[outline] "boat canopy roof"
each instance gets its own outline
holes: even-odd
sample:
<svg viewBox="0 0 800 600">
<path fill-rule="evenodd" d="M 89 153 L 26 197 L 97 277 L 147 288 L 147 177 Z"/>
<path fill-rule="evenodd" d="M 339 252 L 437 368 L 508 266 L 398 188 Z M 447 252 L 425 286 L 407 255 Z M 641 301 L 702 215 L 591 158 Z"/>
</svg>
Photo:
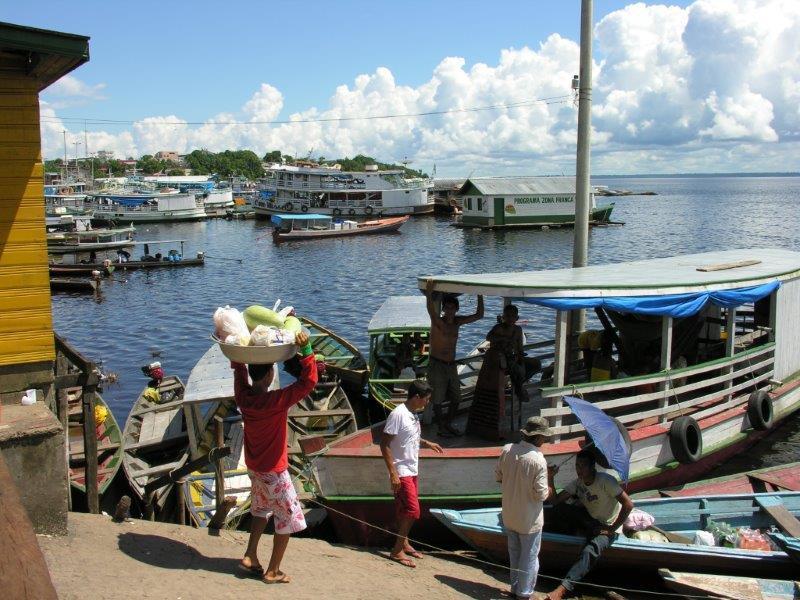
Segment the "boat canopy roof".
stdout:
<svg viewBox="0 0 800 600">
<path fill-rule="evenodd" d="M 409 331 L 428 331 L 431 325 L 426 306 L 426 300 L 424 296 L 392 296 L 385 300 L 368 324 L 368 333 L 371 335 L 388 332 Z"/>
<path fill-rule="evenodd" d="M 309 213 L 304 214 L 275 214 L 271 216 L 271 221 L 275 224 L 279 224 L 285 221 L 309 221 L 324 220 L 329 221 L 333 218 L 328 215 Z"/>
<path fill-rule="evenodd" d="M 556 194 L 575 195 L 575 177 L 538 176 L 509 176 L 507 177 L 477 177 L 468 179 L 459 187 L 458 196 L 476 192 L 482 195 L 549 195 Z"/>
<path fill-rule="evenodd" d="M 740 249 L 574 268 L 521 272 L 432 276 L 435 283 L 434 290 L 449 293 L 479 294 L 521 299 L 550 298 L 585 298 L 611 296 L 657 296 L 729 290 L 794 279 L 800 276 L 800 253 L 781 249 Z M 420 277 L 418 283 L 421 290 L 425 288 L 427 277 Z"/>
</svg>

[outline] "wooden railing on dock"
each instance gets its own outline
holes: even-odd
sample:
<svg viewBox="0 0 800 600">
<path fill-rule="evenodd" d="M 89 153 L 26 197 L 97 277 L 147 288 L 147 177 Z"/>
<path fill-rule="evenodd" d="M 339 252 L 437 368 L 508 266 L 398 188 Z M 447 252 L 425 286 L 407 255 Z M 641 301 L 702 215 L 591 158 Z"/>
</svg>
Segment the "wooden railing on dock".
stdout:
<svg viewBox="0 0 800 600">
<path fill-rule="evenodd" d="M 56 591 L 52 583 L 47 565 L 38 543 L 27 513 L 21 502 L 16 486 L 1 453 L 0 454 L 0 519 L 0 582 L 2 582 L 2 597 L 12 599 L 57 600 Z"/>
<path fill-rule="evenodd" d="M 97 483 L 97 460 L 89 457 L 97 457 L 97 444 L 95 414 L 95 397 L 100 380 L 99 372 L 95 363 L 87 359 L 63 338 L 56 334 L 55 338 L 56 356 L 55 387 L 57 398 L 58 417 L 64 429 L 65 442 L 68 446 L 69 433 L 67 388 L 79 386 L 83 388 L 82 397 L 83 432 L 84 452 L 86 457 L 85 476 L 85 484 L 89 513 L 99 514 L 99 495 Z M 69 482 L 67 487 L 68 499 L 70 493 Z M 70 468 L 67 463 L 67 473 Z"/>
</svg>

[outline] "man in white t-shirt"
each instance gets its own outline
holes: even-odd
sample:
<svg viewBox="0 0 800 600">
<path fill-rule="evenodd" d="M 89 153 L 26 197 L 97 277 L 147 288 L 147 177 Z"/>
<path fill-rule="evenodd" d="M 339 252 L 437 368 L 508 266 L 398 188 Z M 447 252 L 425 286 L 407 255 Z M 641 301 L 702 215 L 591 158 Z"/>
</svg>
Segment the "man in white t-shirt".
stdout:
<svg viewBox="0 0 800 600">
<path fill-rule="evenodd" d="M 539 567 L 538 557 L 540 548 L 543 523 L 543 503 L 553 491 L 552 477 L 548 472 L 547 462 L 540 448 L 552 434 L 547 419 L 542 417 L 530 417 L 521 431 L 522 438 L 520 442 L 504 446 L 495 470 L 497 481 L 501 483 L 503 527 L 506 533 L 510 560 L 510 596 L 520 600 L 527 600 L 533 596 Z"/>
<path fill-rule="evenodd" d="M 419 448 L 423 447 L 442 453 L 441 445 L 421 439 L 421 429 L 418 414 L 425 409 L 430 400 L 432 389 L 425 381 L 415 380 L 410 384 L 406 402 L 397 406 L 386 420 L 380 445 L 381 451 L 389 472 L 391 486 L 394 494 L 398 527 L 397 538 L 389 558 L 407 567 L 416 568 L 415 564 L 411 557 L 422 558 L 421 554 L 409 544 L 408 535 L 412 525 L 420 516 L 417 479 Z"/>
<path fill-rule="evenodd" d="M 557 505 L 570 497 L 576 499 L 582 507 L 573 507 L 559 506 L 561 515 L 578 522 L 587 534 L 587 543 L 583 548 L 579 559 L 570 569 L 558 588 L 546 596 L 550 600 L 560 600 L 568 592 L 573 592 L 575 584 L 583 579 L 596 564 L 602 553 L 614 540 L 617 532 L 627 518 L 634 506 L 632 501 L 613 476 L 596 470 L 595 456 L 591 450 L 583 449 L 576 457 L 576 473 L 578 477 L 567 485 L 554 500 L 553 504 Z"/>
</svg>

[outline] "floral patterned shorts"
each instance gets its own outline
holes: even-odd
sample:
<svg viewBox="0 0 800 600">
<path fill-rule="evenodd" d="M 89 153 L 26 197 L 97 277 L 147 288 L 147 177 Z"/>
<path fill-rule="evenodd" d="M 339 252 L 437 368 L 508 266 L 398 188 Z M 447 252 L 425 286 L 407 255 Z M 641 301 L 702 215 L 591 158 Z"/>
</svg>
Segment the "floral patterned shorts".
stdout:
<svg viewBox="0 0 800 600">
<path fill-rule="evenodd" d="M 306 529 L 306 524 L 302 509 L 288 471 L 288 469 L 278 473 L 264 473 L 248 471 L 251 481 L 251 514 L 255 517 L 269 518 L 270 514 L 274 515 L 274 524 L 275 532 L 279 534 L 287 534 L 296 533 Z"/>
</svg>

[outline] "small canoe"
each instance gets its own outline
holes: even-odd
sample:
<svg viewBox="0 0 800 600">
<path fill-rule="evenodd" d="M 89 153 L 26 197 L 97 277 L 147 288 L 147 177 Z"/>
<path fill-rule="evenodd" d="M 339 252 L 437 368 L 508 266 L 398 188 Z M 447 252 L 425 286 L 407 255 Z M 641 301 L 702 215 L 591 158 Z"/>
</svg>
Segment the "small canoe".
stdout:
<svg viewBox="0 0 800 600">
<path fill-rule="evenodd" d="M 767 551 L 666 542 L 662 543 L 632 539 L 620 535 L 603 554 L 600 560 L 600 567 L 642 571 L 652 571 L 659 568 L 684 569 L 690 568 L 697 571 L 748 576 L 783 578 L 796 576 L 798 564 L 783 550 Z M 764 496 L 779 498 L 786 510 L 796 518 L 800 513 L 800 492 L 785 492 L 765 495 L 751 494 L 720 496 L 643 499 L 636 502 L 638 508 L 654 516 L 656 524 L 662 530 L 692 539 L 695 531 L 705 529 L 709 521 L 723 522 L 732 526 L 766 530 L 778 523 L 760 506 Z M 493 560 L 507 561 L 507 541 L 501 522 L 500 507 L 464 511 L 432 509 L 431 513 L 460 538 L 479 552 Z M 583 537 L 547 532 L 548 514 L 545 510 L 545 526 L 540 555 L 544 568 L 566 569 L 577 559 L 585 541 Z"/>
<path fill-rule="evenodd" d="M 339 378 L 343 386 L 358 393 L 362 391 L 368 379 L 368 370 L 366 360 L 358 349 L 352 344 L 329 329 L 307 317 L 300 317 L 301 322 L 305 328 L 309 330 L 314 353 L 322 356 L 328 371 Z"/>
<path fill-rule="evenodd" d="M 150 481 L 185 463 L 188 457 L 188 439 L 181 402 L 183 396 L 184 386 L 180 379 L 174 376 L 166 376 L 158 387 L 162 402 L 154 403 L 144 397 L 144 390 L 135 402 L 127 419 L 123 433 L 123 468 L 132 489 L 140 499 L 144 500 L 144 486 Z M 168 485 L 161 488 L 157 494 L 155 501 L 158 508 L 163 509 L 172 486 Z"/>
<path fill-rule="evenodd" d="M 667 588 L 678 593 L 689 595 L 710 595 L 715 598 L 738 600 L 793 600 L 800 599 L 800 584 L 796 581 L 741 577 L 679 572 L 675 572 L 668 569 L 659 569 L 658 573 Z"/>
<path fill-rule="evenodd" d="M 58 277 L 89 277 L 93 276 L 94 272 L 98 272 L 103 276 L 109 276 L 113 272 L 115 268 L 113 264 L 109 265 L 97 264 L 80 264 L 68 265 L 52 263 L 49 266 L 49 272 L 51 276 Z"/>
<path fill-rule="evenodd" d="M 99 288 L 99 281 L 94 279 L 90 279 L 75 277 L 50 277 L 50 287 L 52 291 L 82 293 L 95 293 Z"/>
<path fill-rule="evenodd" d="M 761 493 L 780 491 L 800 491 L 800 461 L 716 478 L 707 479 L 674 487 L 666 488 L 655 491 L 642 492 L 634 496 L 638 498 L 657 497 L 669 497 L 730 494 Z"/>
<path fill-rule="evenodd" d="M 332 440 L 357 431 L 355 417 L 346 394 L 337 382 L 320 382 L 313 391 L 290 410 L 287 426 L 287 441 L 290 472 L 301 499 L 305 496 L 305 482 L 310 478 L 305 474 L 300 441 L 309 436 L 320 436 L 326 440 Z M 237 528 L 249 517 L 251 484 L 244 460 L 243 447 L 243 427 L 240 413 L 232 401 L 224 401 L 219 405 L 214 414 L 222 418 L 224 443 L 231 448 L 231 454 L 222 461 L 224 468 L 224 497 L 235 499 L 235 506 L 226 514 L 225 528 Z M 184 499 L 193 523 L 200 527 L 207 527 L 216 509 L 216 477 L 212 465 L 208 465 L 203 469 L 187 477 L 184 486 Z M 199 453 L 206 452 L 215 445 L 216 435 L 213 416 L 208 422 L 199 446 Z M 318 520 L 317 510 L 307 514 L 307 523 Z"/>
<path fill-rule="evenodd" d="M 98 492 L 101 497 L 113 480 L 121 465 L 122 454 L 120 429 L 112 413 L 100 395 L 95 394 L 95 414 L 96 422 L 95 429 L 97 444 L 97 478 Z M 81 493 L 86 493 L 85 480 L 86 457 L 84 450 L 83 425 L 82 388 L 67 389 L 68 399 L 68 420 L 69 474 L 71 487 Z"/>
</svg>

